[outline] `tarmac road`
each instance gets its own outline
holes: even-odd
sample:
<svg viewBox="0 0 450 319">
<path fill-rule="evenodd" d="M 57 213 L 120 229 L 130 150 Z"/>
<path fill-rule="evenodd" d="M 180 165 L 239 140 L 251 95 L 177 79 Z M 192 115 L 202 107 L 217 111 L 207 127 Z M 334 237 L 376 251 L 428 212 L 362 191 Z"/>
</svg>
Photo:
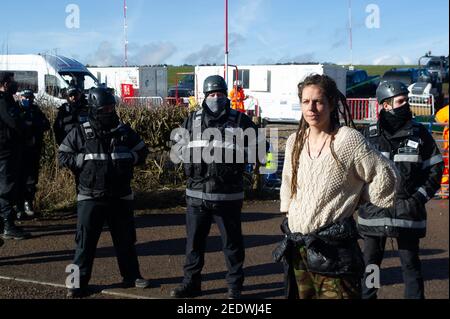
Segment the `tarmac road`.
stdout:
<svg viewBox="0 0 450 319">
<path fill-rule="evenodd" d="M 152 288 L 144 290 L 118 288 L 116 284 L 121 281 L 109 233 L 105 231 L 100 239 L 91 283 L 95 292 L 90 298 L 98 299 L 111 298 L 168 298 L 170 290 L 182 281 L 182 266 L 184 261 L 185 229 L 184 208 L 175 209 L 143 212 L 139 211 L 136 218 L 138 239 L 137 248 L 143 276 L 152 280 Z M 35 238 L 25 241 L 8 241 L 0 250 L 0 299 L 56 299 L 65 298 L 66 266 L 70 264 L 73 257 L 74 240 L 76 220 L 72 218 L 58 219 L 51 220 L 31 221 L 24 224 L 26 229 L 34 234 Z M 246 255 L 245 271 L 246 275 L 244 298 L 264 299 L 269 298 L 283 298 L 283 274 L 281 264 L 272 263 L 271 253 L 281 239 L 279 225 L 284 217 L 278 213 L 279 201 L 257 201 L 245 203 L 243 218 L 243 230 L 245 235 Z M 428 204 L 429 220 L 428 237 L 422 241 L 421 257 L 423 262 L 427 298 L 442 299 L 449 299 L 449 233 L 448 200 L 434 200 Z M 226 271 L 218 228 L 213 224 L 208 242 L 203 281 L 204 298 L 211 299 L 225 298 L 226 289 L 225 276 Z M 386 256 L 383 264 L 381 298 L 398 299 L 404 297 L 399 258 L 388 241 Z"/>
</svg>

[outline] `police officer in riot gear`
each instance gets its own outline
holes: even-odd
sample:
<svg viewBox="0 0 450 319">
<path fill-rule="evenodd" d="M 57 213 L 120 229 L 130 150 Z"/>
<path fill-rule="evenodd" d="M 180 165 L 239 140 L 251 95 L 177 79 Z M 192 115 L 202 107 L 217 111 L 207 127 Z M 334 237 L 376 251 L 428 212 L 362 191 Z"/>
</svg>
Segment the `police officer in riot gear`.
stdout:
<svg viewBox="0 0 450 319">
<path fill-rule="evenodd" d="M 135 246 L 136 232 L 134 223 L 133 200 L 133 194 L 130 184 L 133 177 L 134 166 L 145 163 L 148 152 L 146 145 L 138 135 L 130 126 L 121 123 L 115 109 L 116 102 L 114 96 L 107 90 L 103 88 L 90 89 L 88 101 L 89 105 L 89 117 L 87 122 L 74 128 L 63 141 L 59 149 L 59 157 L 60 165 L 71 169 L 78 178 L 78 217 L 76 241 L 77 246 L 73 264 L 80 267 L 80 288 L 69 289 L 69 296 L 74 297 L 85 296 L 91 275 L 96 248 L 105 220 L 109 226 L 117 256 L 120 270 L 124 284 L 128 287 L 134 286 L 142 288 L 148 287 L 149 282 L 141 277 Z"/>
<path fill-rule="evenodd" d="M 35 216 L 33 205 L 38 183 L 40 161 L 43 145 L 44 137 L 44 133 L 50 129 L 50 123 L 45 115 L 34 102 L 34 94 L 32 90 L 26 89 L 20 95 L 20 103 L 21 116 L 25 122 L 25 140 L 23 153 L 24 163 L 20 172 L 20 179 L 18 201 L 16 206 L 18 219 L 23 219 Z"/>
<path fill-rule="evenodd" d="M 56 141 L 57 145 L 60 145 L 69 132 L 76 126 L 79 124 L 82 124 L 86 122 L 88 117 L 88 107 L 87 102 L 85 96 L 81 90 L 76 87 L 72 86 L 67 89 L 67 102 L 60 107 L 53 127 Z"/>
<path fill-rule="evenodd" d="M 9 239 L 22 240 L 31 236 L 15 225 L 16 216 L 13 207 L 17 199 L 18 194 L 17 190 L 19 178 L 18 173 L 21 168 L 25 126 L 23 121 L 20 117 L 20 111 L 18 106 L 13 97 L 17 93 L 18 85 L 14 78 L 14 73 L 8 72 L 0 72 L 0 218 L 0 230 L 3 234 L 3 239 Z"/>
<path fill-rule="evenodd" d="M 175 141 L 182 145 L 184 166 L 187 182 L 186 196 L 187 204 L 186 224 L 187 232 L 186 260 L 184 267 L 184 279 L 182 284 L 171 291 L 171 296 L 177 298 L 187 298 L 199 296 L 201 292 L 201 273 L 204 263 L 205 246 L 213 218 L 217 224 L 221 234 L 228 273 L 226 278 L 229 286 L 228 293 L 229 298 L 240 298 L 244 280 L 243 266 L 245 254 L 241 226 L 241 211 L 244 199 L 243 178 L 245 167 L 245 161 L 238 162 L 235 155 L 238 150 L 238 146 L 232 142 L 228 143 L 225 138 L 227 131 L 251 129 L 257 136 L 257 128 L 247 115 L 231 109 L 230 101 L 227 97 L 227 84 L 221 76 L 209 76 L 204 83 L 204 90 L 205 98 L 201 110 L 190 114 L 183 124 L 185 136 L 176 135 Z M 214 152 L 232 149 L 235 153 L 230 162 L 223 158 L 217 160 L 215 155 L 213 161 L 208 161 L 204 158 L 195 159 L 197 151 L 201 152 L 213 145 Z M 212 138 L 202 139 L 202 131 L 214 129 L 221 133 Z"/>
<path fill-rule="evenodd" d="M 387 236 L 396 238 L 403 270 L 403 277 L 405 284 L 405 299 L 424 299 L 424 286 L 419 255 L 419 242 L 426 234 L 426 225 L 427 221 L 425 205 L 435 194 L 439 189 L 444 165 L 442 156 L 432 136 L 424 126 L 414 121 L 409 103 L 407 86 L 398 81 L 387 81 L 381 83 L 377 91 L 377 99 L 382 108 L 379 121 L 369 126 L 365 131 L 365 135 L 369 142 L 385 156 L 391 159 L 399 171 L 400 177 L 395 208 L 388 210 L 381 209 L 371 204 L 365 204 L 359 208 L 358 228 L 360 233 L 364 238 L 364 257 L 366 265 L 381 265 Z M 371 273 L 366 273 L 363 282 L 363 299 L 373 299 L 377 297 L 377 288 L 368 287 L 366 280 Z"/>
</svg>

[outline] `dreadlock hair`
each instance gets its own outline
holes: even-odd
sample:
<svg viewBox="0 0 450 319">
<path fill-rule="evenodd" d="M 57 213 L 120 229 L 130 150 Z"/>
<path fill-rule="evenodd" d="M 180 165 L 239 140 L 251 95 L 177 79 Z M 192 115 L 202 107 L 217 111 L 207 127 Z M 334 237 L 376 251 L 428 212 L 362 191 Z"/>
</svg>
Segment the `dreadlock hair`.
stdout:
<svg viewBox="0 0 450 319">
<path fill-rule="evenodd" d="M 343 170 L 344 166 L 339 160 L 334 149 L 334 142 L 338 129 L 341 125 L 341 118 L 343 121 L 345 126 L 349 126 L 355 128 L 347 103 L 345 95 L 341 93 L 337 87 L 336 83 L 333 79 L 326 75 L 313 74 L 309 76 L 302 82 L 298 84 L 298 93 L 301 104 L 303 91 L 307 86 L 315 85 L 319 87 L 333 109 L 330 114 L 331 124 L 331 143 L 330 145 L 332 156 Z M 300 156 L 306 141 L 308 137 L 307 132 L 309 125 L 302 115 L 302 117 L 296 135 L 294 147 L 292 154 L 292 166 L 293 170 L 292 174 L 291 193 L 292 199 L 297 193 L 297 180 Z"/>
</svg>

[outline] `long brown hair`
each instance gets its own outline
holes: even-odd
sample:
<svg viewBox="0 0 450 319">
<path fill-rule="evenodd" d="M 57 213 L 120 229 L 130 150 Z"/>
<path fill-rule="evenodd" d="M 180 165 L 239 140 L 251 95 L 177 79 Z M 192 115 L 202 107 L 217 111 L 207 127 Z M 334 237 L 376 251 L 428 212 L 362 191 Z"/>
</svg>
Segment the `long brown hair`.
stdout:
<svg viewBox="0 0 450 319">
<path fill-rule="evenodd" d="M 331 136 L 331 142 L 330 146 L 332 155 L 341 168 L 344 168 L 343 164 L 339 161 L 334 149 L 334 142 L 338 129 L 341 125 L 340 120 L 342 118 L 346 126 L 349 126 L 355 128 L 347 103 L 346 98 L 338 89 L 335 81 L 327 75 L 321 75 L 316 74 L 308 76 L 303 82 L 298 84 L 298 94 L 300 99 L 300 103 L 302 103 L 302 96 L 304 88 L 308 86 L 315 85 L 319 87 L 329 102 L 330 107 L 334 107 L 330 114 L 332 135 Z M 302 117 L 296 135 L 294 147 L 292 154 L 292 169 L 293 167 L 291 189 L 292 199 L 297 193 L 297 179 L 300 156 L 307 138 L 307 132 L 309 125 L 302 115 Z"/>
</svg>

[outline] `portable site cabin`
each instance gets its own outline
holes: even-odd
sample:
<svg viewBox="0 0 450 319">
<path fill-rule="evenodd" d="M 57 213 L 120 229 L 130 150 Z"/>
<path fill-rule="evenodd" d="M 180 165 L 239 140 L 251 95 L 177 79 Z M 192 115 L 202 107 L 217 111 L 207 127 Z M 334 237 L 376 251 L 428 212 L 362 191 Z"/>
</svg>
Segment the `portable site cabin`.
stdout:
<svg viewBox="0 0 450 319">
<path fill-rule="evenodd" d="M 230 66 L 228 73 L 228 83 L 229 91 L 232 90 L 234 81 L 238 79 L 242 81 L 245 94 L 250 97 L 246 102 L 246 109 L 252 109 L 257 104 L 260 109 L 260 115 L 263 121 L 268 122 L 298 122 L 301 117 L 301 112 L 298 94 L 297 85 L 309 75 L 314 74 L 326 74 L 335 80 L 341 92 L 346 92 L 346 69 L 340 66 L 324 64 L 294 64 L 290 65 L 272 65 Z M 197 66 L 195 69 L 195 78 L 196 82 L 195 89 L 197 99 L 200 103 L 204 100 L 203 87 L 203 82 L 208 76 L 215 75 L 219 75 L 224 76 L 224 66 Z"/>
<path fill-rule="evenodd" d="M 168 89 L 168 78 L 167 67 L 161 66 L 153 66 L 149 67 L 145 66 L 139 67 L 88 67 L 89 71 L 96 75 L 99 81 L 109 87 L 114 89 L 117 96 L 130 98 L 137 97 L 155 97 L 166 98 Z M 124 94 L 124 86 L 131 85 L 133 89 L 132 97 L 128 94 Z"/>
<path fill-rule="evenodd" d="M 31 89 L 35 92 L 38 103 L 47 103 L 52 105 L 59 106 L 66 102 L 63 94 L 65 89 L 72 85 L 76 86 L 85 91 L 98 85 L 98 81 L 83 64 L 73 59 L 61 56 L 51 55 L 0 55 L 0 71 L 12 71 L 15 75 L 15 79 L 19 84 L 19 90 L 27 89 Z"/>
</svg>

